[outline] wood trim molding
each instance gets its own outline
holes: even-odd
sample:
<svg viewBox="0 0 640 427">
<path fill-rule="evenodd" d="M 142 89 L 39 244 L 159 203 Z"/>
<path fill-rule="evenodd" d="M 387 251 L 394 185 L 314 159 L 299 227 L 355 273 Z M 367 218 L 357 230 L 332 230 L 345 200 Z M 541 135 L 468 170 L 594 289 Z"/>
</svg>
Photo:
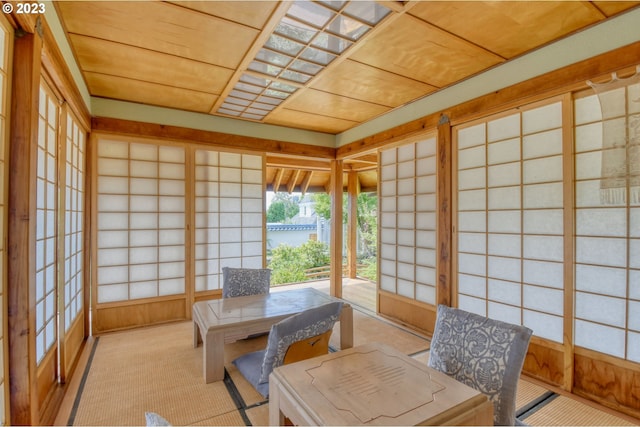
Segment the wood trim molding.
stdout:
<svg viewBox="0 0 640 427">
<path fill-rule="evenodd" d="M 35 286 L 34 259 L 35 253 L 36 195 L 35 186 L 38 138 L 38 104 L 40 83 L 42 39 L 37 34 L 27 33 L 15 39 L 13 66 L 11 116 L 10 120 L 11 132 L 10 142 L 9 201 L 8 268 L 7 294 L 9 315 L 8 320 L 9 364 L 9 380 L 11 384 L 10 401 L 11 405 L 9 425 L 41 425 L 39 418 L 37 375 L 35 355 Z"/>
<path fill-rule="evenodd" d="M 331 163 L 331 175 L 330 184 L 331 190 L 330 194 L 331 200 L 331 224 L 330 263 L 331 267 L 330 276 L 330 295 L 340 298 L 342 297 L 342 252 L 343 234 L 342 229 L 343 207 L 343 161 L 334 159 Z"/>
<path fill-rule="evenodd" d="M 233 149 L 253 152 L 273 154 L 285 154 L 318 159 L 327 159 L 331 160 L 335 158 L 335 148 L 296 143 L 253 137 L 234 135 L 218 132 L 201 130 L 182 127 L 102 117 L 92 117 L 91 128 L 93 132 L 111 133 L 139 137 L 147 137 L 165 140 L 205 144 L 210 147 Z"/>
<path fill-rule="evenodd" d="M 452 192 L 452 149 L 451 145 L 452 129 L 448 116 L 442 115 L 438 124 L 437 147 L 436 155 L 437 159 L 437 170 L 436 174 L 437 182 L 437 240 L 436 245 L 438 252 L 436 294 L 436 303 L 451 306 L 453 296 L 451 278 L 452 254 L 451 250 L 452 232 L 452 212 L 451 208 Z"/>
</svg>

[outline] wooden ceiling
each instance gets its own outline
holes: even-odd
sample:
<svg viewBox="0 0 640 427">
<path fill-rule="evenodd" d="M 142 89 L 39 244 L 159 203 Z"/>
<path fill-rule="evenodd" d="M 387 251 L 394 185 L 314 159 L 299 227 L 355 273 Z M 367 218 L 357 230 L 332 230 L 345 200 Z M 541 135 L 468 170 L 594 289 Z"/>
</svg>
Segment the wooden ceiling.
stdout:
<svg viewBox="0 0 640 427">
<path fill-rule="evenodd" d="M 223 116 L 230 95 L 244 97 L 245 82 L 256 80 L 286 87 L 291 94 L 277 105 L 258 107 L 267 109 L 265 117 L 240 119 L 334 134 L 342 132 L 445 87 L 637 6 L 637 1 L 380 1 L 386 14 L 379 22 L 352 44 L 348 36 L 336 39 L 352 45 L 319 72 L 304 82 L 273 78 L 255 71 L 262 55 L 278 53 L 264 47 L 283 18 L 291 23 L 292 6 L 301 2 L 257 1 L 55 1 L 55 6 L 91 96 Z M 295 167 L 279 167 L 269 164 L 270 185 L 277 188 L 323 188 L 327 184 L 320 179 L 321 171 L 310 167 L 297 174 L 295 182 L 282 176 Z M 328 1 L 316 4 L 331 14 L 338 3 L 349 8 L 349 2 Z M 358 170 L 371 159 L 351 160 Z M 348 8 L 342 16 L 345 29 L 351 13 Z M 316 67 L 315 58 L 304 64 Z M 356 10 L 370 2 L 359 1 Z M 294 61 L 303 57 L 293 54 Z"/>
</svg>

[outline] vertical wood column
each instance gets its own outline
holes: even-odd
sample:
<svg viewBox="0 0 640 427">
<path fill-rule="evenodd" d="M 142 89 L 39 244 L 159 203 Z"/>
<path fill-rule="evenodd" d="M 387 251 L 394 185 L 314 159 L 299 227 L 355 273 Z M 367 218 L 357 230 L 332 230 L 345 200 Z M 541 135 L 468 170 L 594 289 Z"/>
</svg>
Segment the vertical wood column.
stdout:
<svg viewBox="0 0 640 427">
<path fill-rule="evenodd" d="M 10 397 L 11 411 L 9 425 L 40 425 L 37 392 L 35 349 L 35 313 L 34 280 L 35 232 L 36 220 L 35 211 L 36 201 L 35 176 L 38 139 L 38 110 L 42 41 L 39 35 L 29 33 L 15 37 L 12 89 L 10 152 L 9 198 L 8 293 L 9 329 L 9 370 L 11 389 Z"/>
<path fill-rule="evenodd" d="M 343 160 L 331 160 L 331 185 L 330 189 L 331 201 L 331 233 L 330 256 L 331 260 L 330 283 L 330 294 L 338 298 L 342 298 L 342 256 L 343 234 L 343 225 L 342 221 L 343 217 Z"/>
<path fill-rule="evenodd" d="M 349 171 L 348 176 L 347 188 L 348 194 L 348 212 L 347 235 L 347 256 L 348 278 L 356 278 L 357 268 L 357 200 L 359 192 L 358 179 L 358 175 L 356 171 Z"/>
<path fill-rule="evenodd" d="M 438 248 L 437 273 L 436 303 L 450 306 L 452 299 L 451 276 L 451 255 L 452 223 L 451 200 L 452 164 L 451 127 L 448 115 L 442 115 L 437 128 L 437 163 L 437 238 L 436 247 Z"/>
</svg>

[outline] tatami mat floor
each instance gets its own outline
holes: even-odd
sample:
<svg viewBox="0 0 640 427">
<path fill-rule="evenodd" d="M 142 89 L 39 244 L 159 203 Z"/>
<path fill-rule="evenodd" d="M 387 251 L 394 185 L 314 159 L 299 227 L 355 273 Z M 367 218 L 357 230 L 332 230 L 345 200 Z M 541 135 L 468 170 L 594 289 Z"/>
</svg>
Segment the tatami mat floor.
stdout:
<svg viewBox="0 0 640 427">
<path fill-rule="evenodd" d="M 268 402 L 249 385 L 230 362 L 239 355 L 265 346 L 266 336 L 230 344 L 225 347 L 226 380 L 208 384 L 202 382 L 202 348 L 192 348 L 192 322 L 180 322 L 172 324 L 103 335 L 89 341 L 83 354 L 84 365 L 74 377 L 55 423 L 57 425 L 144 425 L 144 411 L 153 411 L 162 415 L 175 425 L 268 425 Z M 639 421 L 555 390 L 524 377 L 519 384 L 516 408 L 520 419 L 530 425 L 640 425 Z M 426 363 L 428 359 L 429 342 L 427 338 L 377 316 L 354 303 L 354 345 L 381 340 Z M 335 329 L 331 342 L 332 349 L 339 349 L 339 328 Z"/>
</svg>

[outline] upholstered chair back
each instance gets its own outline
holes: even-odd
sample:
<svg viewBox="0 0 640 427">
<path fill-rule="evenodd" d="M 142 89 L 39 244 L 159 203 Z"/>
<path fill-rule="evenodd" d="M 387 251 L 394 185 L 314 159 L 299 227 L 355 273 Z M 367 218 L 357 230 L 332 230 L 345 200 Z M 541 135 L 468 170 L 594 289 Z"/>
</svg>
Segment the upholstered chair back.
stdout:
<svg viewBox="0 0 640 427">
<path fill-rule="evenodd" d="M 515 403 L 517 386 L 532 332 L 529 328 L 492 319 L 458 309 L 440 305 L 438 305 L 436 323 L 431 345 L 428 365 L 485 394 L 494 403 L 494 425 L 515 425 Z"/>
<path fill-rule="evenodd" d="M 270 287 L 270 281 L 271 269 L 259 269 L 239 268 L 223 267 L 223 289 L 222 298 L 241 296 L 256 295 L 269 293 Z"/>
</svg>

